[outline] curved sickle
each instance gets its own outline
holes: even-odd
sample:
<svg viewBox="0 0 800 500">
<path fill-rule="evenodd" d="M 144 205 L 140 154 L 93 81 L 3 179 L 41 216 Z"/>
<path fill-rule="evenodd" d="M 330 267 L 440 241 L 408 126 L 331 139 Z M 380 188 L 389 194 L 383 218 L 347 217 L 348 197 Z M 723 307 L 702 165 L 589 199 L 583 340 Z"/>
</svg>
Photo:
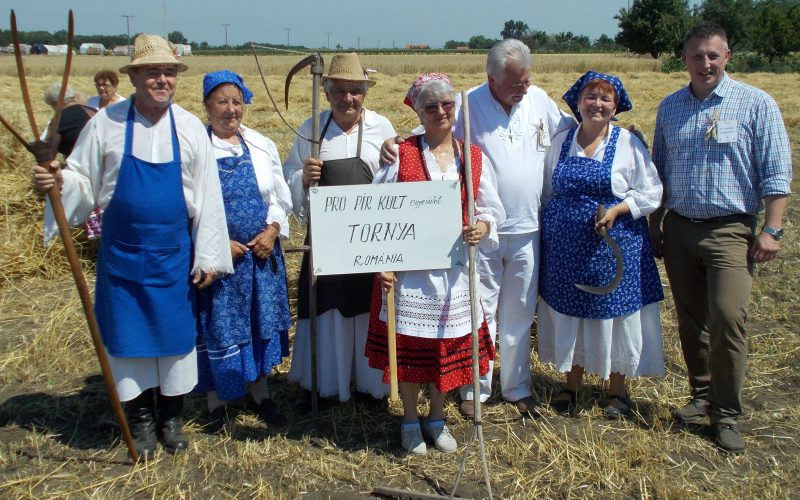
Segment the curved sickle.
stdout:
<svg viewBox="0 0 800 500">
<path fill-rule="evenodd" d="M 611 281 L 607 285 L 598 287 L 580 284 L 575 284 L 576 287 L 586 292 L 596 295 L 602 295 L 610 293 L 617 288 L 622 279 L 624 271 L 623 258 L 621 250 L 617 243 L 608 233 L 604 226 L 598 231 L 606 243 L 614 252 L 616 263 L 616 268 L 615 275 Z M 606 209 L 604 205 L 600 204 L 597 208 L 596 216 L 595 220 L 599 220 L 605 215 Z"/>
<path fill-rule="evenodd" d="M 306 57 L 300 61 L 293 67 L 291 69 L 287 75 L 285 82 L 285 106 L 288 111 L 289 102 L 288 98 L 290 85 L 294 75 L 307 66 L 311 66 L 312 73 L 315 73 L 315 66 L 318 62 L 320 69 L 324 63 L 322 57 L 319 53 L 315 53 Z M 321 76 L 321 68 L 319 72 Z"/>
</svg>

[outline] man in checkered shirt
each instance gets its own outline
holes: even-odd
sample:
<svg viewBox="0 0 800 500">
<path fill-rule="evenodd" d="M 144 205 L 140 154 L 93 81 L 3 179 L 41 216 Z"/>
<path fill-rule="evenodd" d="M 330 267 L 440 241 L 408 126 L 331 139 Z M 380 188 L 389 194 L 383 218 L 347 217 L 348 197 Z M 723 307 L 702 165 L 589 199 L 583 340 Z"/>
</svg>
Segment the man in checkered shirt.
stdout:
<svg viewBox="0 0 800 500">
<path fill-rule="evenodd" d="M 787 134 L 777 103 L 765 92 L 730 78 L 724 70 L 731 55 L 724 30 L 714 23 L 702 22 L 691 29 L 685 37 L 682 56 L 690 76 L 689 85 L 666 97 L 659 106 L 654 137 L 653 158 L 664 185 L 664 206 L 650 217 L 650 232 L 656 255 L 663 257 L 676 307 L 679 333 L 691 389 L 691 400 L 685 407 L 673 411 L 673 417 L 684 423 L 701 423 L 709 416 L 716 444 L 726 452 L 743 453 L 745 444 L 737 428 L 737 419 L 742 413 L 741 392 L 746 366 L 747 345 L 745 325 L 751 289 L 753 265 L 773 260 L 779 251 L 784 213 L 790 191 L 791 153 Z M 764 225 L 757 231 L 757 217 L 764 206 Z"/>
</svg>

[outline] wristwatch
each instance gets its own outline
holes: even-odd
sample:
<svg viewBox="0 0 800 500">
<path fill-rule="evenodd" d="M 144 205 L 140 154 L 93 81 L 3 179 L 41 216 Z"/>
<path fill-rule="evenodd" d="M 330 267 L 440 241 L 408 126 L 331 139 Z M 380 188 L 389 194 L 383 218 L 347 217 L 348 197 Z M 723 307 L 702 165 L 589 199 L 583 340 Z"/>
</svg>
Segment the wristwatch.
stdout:
<svg viewBox="0 0 800 500">
<path fill-rule="evenodd" d="M 784 231 L 782 228 L 778 228 L 769 226 L 762 227 L 762 231 L 770 236 L 777 241 L 779 241 L 782 239 Z"/>
</svg>

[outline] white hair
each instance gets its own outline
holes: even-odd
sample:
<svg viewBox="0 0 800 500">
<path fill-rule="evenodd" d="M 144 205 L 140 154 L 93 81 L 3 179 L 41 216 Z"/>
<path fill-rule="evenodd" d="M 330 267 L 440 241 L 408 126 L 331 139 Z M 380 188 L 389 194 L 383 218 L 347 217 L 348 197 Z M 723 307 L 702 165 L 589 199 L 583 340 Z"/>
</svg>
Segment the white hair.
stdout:
<svg viewBox="0 0 800 500">
<path fill-rule="evenodd" d="M 417 96 L 414 104 L 414 108 L 418 113 L 424 110 L 426 102 L 428 102 L 431 97 L 441 99 L 446 96 L 451 96 L 454 94 L 454 90 L 452 86 L 443 80 L 429 80 L 423 84 Z"/>
<path fill-rule="evenodd" d="M 46 88 L 43 96 L 45 103 L 52 107 L 56 106 L 61 88 L 61 83 L 53 83 Z M 64 104 L 77 100 L 77 94 L 72 87 L 68 85 L 65 92 L 64 99 Z"/>
<path fill-rule="evenodd" d="M 505 71 L 508 65 L 513 63 L 518 65 L 522 68 L 531 69 L 532 59 L 529 47 L 519 40 L 511 38 L 496 43 L 489 51 L 487 57 L 486 70 L 487 74 L 497 80 L 502 81 L 505 75 Z"/>
</svg>

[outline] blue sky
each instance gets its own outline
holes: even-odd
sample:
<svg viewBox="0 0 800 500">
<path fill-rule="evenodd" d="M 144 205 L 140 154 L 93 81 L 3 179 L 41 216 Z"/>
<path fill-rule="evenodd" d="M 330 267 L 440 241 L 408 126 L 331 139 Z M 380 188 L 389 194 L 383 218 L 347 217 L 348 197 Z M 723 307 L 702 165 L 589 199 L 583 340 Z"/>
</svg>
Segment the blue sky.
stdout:
<svg viewBox="0 0 800 500">
<path fill-rule="evenodd" d="M 510 19 L 524 21 L 530 28 L 553 33 L 567 31 L 588 36 L 593 40 L 602 34 L 614 36 L 618 29 L 613 16 L 629 4 L 629 0 L 409 0 L 402 1 L 366 0 L 326 1 L 320 0 L 235 0 L 0 0 L 0 11 L 6 20 L 10 8 L 16 11 L 19 30 L 65 30 L 67 11 L 71 7 L 75 13 L 77 34 L 121 34 L 126 32 L 126 20 L 123 15 L 131 15 L 131 32 L 164 33 L 164 4 L 167 6 L 167 31 L 179 30 L 191 41 L 207 41 L 215 46 L 225 42 L 225 23 L 229 23 L 227 30 L 228 44 L 236 45 L 251 41 L 285 44 L 288 36 L 290 44 L 326 48 L 330 36 L 330 46 L 373 48 L 401 47 L 408 43 L 423 43 L 440 48 L 448 39 L 463 41 L 475 34 L 497 39 L 504 23 Z"/>
</svg>

